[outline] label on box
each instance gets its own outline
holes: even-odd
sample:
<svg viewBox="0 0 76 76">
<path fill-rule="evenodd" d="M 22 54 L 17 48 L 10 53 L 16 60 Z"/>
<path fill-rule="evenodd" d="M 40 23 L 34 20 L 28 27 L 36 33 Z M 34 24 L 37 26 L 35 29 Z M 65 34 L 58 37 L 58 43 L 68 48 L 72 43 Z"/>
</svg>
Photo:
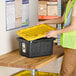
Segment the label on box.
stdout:
<svg viewBox="0 0 76 76">
<path fill-rule="evenodd" d="M 26 53 L 26 49 L 23 49 L 23 53 Z"/>
<path fill-rule="evenodd" d="M 23 53 L 26 53 L 26 47 L 25 43 L 22 43 L 22 49 Z"/>
</svg>

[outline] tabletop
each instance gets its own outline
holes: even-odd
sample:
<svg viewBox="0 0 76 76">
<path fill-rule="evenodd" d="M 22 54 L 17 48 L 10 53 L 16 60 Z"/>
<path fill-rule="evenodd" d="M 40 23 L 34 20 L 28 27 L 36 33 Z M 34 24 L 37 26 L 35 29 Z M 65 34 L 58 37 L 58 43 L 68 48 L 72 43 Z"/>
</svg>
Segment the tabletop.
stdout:
<svg viewBox="0 0 76 76">
<path fill-rule="evenodd" d="M 16 50 L 7 54 L 0 56 L 0 66 L 14 67 L 19 68 L 32 69 L 38 69 L 43 66 L 56 59 L 59 57 L 61 57 L 63 55 L 63 51 L 64 49 L 62 47 L 55 44 L 54 43 L 53 51 L 53 55 L 40 57 L 32 58 L 30 58 L 24 57 L 19 54 L 19 50 Z"/>
</svg>

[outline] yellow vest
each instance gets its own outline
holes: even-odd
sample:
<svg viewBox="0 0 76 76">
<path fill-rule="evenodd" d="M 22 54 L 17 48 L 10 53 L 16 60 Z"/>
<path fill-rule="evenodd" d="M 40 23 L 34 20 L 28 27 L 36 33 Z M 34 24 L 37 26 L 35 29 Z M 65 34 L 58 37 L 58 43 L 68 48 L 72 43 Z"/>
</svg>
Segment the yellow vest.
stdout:
<svg viewBox="0 0 76 76">
<path fill-rule="evenodd" d="M 70 31 L 72 32 L 63 33 L 61 36 L 61 45 L 66 48 L 76 49 L 76 31 Z M 72 4 L 71 2 L 70 8 L 69 5 L 71 1 L 71 0 L 69 0 L 66 8 L 65 15 L 65 19 L 64 23 L 66 23 L 68 15 L 71 9 L 71 7 L 72 9 L 74 5 L 76 1 L 76 0 L 72 0 Z"/>
</svg>

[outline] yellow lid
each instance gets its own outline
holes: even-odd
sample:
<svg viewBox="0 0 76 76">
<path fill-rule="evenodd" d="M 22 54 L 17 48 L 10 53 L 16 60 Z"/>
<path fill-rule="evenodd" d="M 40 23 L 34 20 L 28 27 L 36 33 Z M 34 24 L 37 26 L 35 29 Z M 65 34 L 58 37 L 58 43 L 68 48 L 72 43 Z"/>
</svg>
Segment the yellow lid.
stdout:
<svg viewBox="0 0 76 76">
<path fill-rule="evenodd" d="M 36 76 L 61 76 L 57 73 L 53 73 L 43 72 L 37 71 L 35 72 Z M 23 71 L 22 71 L 11 76 L 31 76 L 31 71 L 27 70 Z"/>
<path fill-rule="evenodd" d="M 29 41 L 30 41 L 44 37 L 47 33 L 48 32 L 52 30 L 56 30 L 56 29 L 50 26 L 45 24 L 40 24 L 42 25 L 37 25 L 32 27 L 26 28 L 18 31 L 17 34 L 21 37 Z"/>
</svg>

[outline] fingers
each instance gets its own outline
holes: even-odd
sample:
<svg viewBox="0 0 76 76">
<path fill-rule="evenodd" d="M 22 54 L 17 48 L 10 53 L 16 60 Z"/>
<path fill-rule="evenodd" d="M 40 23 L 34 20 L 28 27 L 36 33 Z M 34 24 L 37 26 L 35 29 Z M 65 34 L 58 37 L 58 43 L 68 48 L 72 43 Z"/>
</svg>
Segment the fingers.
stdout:
<svg viewBox="0 0 76 76">
<path fill-rule="evenodd" d="M 50 38 L 51 36 L 50 35 L 46 35 L 45 37 Z"/>
<path fill-rule="evenodd" d="M 54 37 L 57 38 L 57 31 L 49 31 L 51 32 L 46 32 L 48 33 L 44 36 L 48 38 Z"/>
<path fill-rule="evenodd" d="M 47 38 L 51 38 L 48 34 Z"/>
<path fill-rule="evenodd" d="M 45 37 L 50 38 L 51 36 L 50 32 L 48 32 L 45 36 Z"/>
</svg>

